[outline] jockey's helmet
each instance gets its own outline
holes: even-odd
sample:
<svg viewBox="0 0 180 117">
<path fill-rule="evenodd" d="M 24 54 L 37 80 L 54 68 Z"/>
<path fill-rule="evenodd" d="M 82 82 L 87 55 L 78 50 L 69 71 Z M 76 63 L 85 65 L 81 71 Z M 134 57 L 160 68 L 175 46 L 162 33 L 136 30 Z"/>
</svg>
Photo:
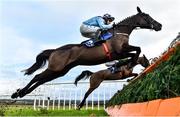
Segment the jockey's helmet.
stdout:
<svg viewBox="0 0 180 117">
<path fill-rule="evenodd" d="M 112 22 L 112 20 L 113 22 L 115 18 L 110 15 L 110 14 L 107 13 L 103 15 L 103 19 L 105 19 L 107 21 L 108 20 Z"/>
</svg>

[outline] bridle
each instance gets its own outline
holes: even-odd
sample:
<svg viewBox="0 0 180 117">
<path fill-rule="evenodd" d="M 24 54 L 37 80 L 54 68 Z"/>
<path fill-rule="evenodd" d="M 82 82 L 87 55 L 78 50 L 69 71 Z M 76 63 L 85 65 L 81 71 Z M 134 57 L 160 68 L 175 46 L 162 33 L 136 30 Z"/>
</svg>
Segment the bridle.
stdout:
<svg viewBox="0 0 180 117">
<path fill-rule="evenodd" d="M 143 14 L 142 12 L 140 15 L 146 22 L 147 24 L 148 25 L 143 27 L 149 27 L 149 24 L 152 30 L 154 27 L 154 25 L 153 25 L 155 21 L 155 20 L 148 18 L 141 14 Z M 146 15 L 150 17 L 148 14 L 144 14 Z"/>
</svg>

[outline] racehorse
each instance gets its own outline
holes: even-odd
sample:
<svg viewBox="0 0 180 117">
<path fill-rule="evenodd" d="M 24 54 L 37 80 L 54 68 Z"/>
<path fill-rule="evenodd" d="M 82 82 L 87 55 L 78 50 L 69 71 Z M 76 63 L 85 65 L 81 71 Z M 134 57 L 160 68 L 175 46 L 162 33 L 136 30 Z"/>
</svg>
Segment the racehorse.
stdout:
<svg viewBox="0 0 180 117">
<path fill-rule="evenodd" d="M 35 63 L 29 68 L 25 70 L 25 75 L 29 75 L 36 71 L 38 69 L 45 65 L 46 60 L 48 60 L 48 68 L 44 71 L 41 73 L 36 75 L 23 89 L 19 89 L 14 93 L 12 94 L 11 98 L 15 98 L 20 97 L 20 98 L 31 92 L 40 85 L 44 83 L 48 82 L 59 77 L 63 76 L 72 68 L 79 65 L 95 65 L 107 62 L 109 61 L 131 57 L 132 64 L 136 64 L 136 62 L 141 51 L 140 47 L 129 45 L 129 36 L 134 29 L 138 27 L 145 29 L 151 29 L 156 31 L 160 31 L 162 27 L 162 26 L 159 22 L 155 21 L 152 17 L 147 14 L 142 12 L 138 6 L 137 9 L 138 13 L 137 14 L 127 18 L 113 26 L 113 28 L 109 30 L 107 30 L 113 34 L 114 34 L 112 38 L 106 41 L 107 49 L 108 47 L 108 52 L 111 57 L 111 58 L 107 57 L 103 49 L 102 45 L 97 46 L 92 48 L 88 48 L 81 44 L 70 44 L 60 47 L 56 49 L 50 49 L 46 50 L 39 54 L 36 58 L 36 63 Z M 133 51 L 136 51 L 136 53 L 129 53 Z"/>
<path fill-rule="evenodd" d="M 126 65 L 121 66 L 117 69 L 119 69 L 119 71 L 115 73 L 112 73 L 110 69 L 101 70 L 94 73 L 90 71 L 87 70 L 82 72 L 75 80 L 74 84 L 77 85 L 78 81 L 82 80 L 80 79 L 85 79 L 89 78 L 90 80 L 90 86 L 83 99 L 78 106 L 78 110 L 79 109 L 83 106 L 85 102 L 87 97 L 97 88 L 98 88 L 102 81 L 103 82 L 105 80 L 119 80 L 134 76 L 134 78 L 139 75 L 137 73 L 133 73 L 133 68 L 130 68 L 129 70 L 128 64 L 131 64 L 129 63 Z M 143 57 L 139 57 L 137 61 L 136 65 L 132 66 L 134 67 L 138 64 L 139 64 L 144 67 L 145 67 L 145 68 L 149 66 L 150 64 L 148 60 L 145 56 L 144 54 Z"/>
</svg>

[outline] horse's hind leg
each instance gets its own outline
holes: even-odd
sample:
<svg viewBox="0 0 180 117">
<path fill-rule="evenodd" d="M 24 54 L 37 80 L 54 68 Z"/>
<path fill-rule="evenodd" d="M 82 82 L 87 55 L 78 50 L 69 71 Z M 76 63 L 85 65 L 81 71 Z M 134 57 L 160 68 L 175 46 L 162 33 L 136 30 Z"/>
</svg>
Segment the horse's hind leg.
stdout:
<svg viewBox="0 0 180 117">
<path fill-rule="evenodd" d="M 85 102 L 87 97 L 98 87 L 99 87 L 99 86 L 103 80 L 104 79 L 99 78 L 101 77 L 97 75 L 99 74 L 93 74 L 90 79 L 90 87 L 87 92 L 86 92 L 84 97 L 80 104 L 78 105 L 78 109 L 79 109 L 83 106 Z"/>
<path fill-rule="evenodd" d="M 39 74 L 34 77 L 23 89 L 20 90 L 26 90 L 30 87 L 35 83 L 42 80 L 42 78 L 45 79 L 47 79 L 47 75 L 48 77 L 50 73 L 51 74 L 52 71 L 51 71 L 47 69 L 46 70 Z"/>
<path fill-rule="evenodd" d="M 36 88 L 41 85 L 54 79 L 55 79 L 60 76 L 60 73 L 58 72 L 51 71 L 47 69 L 47 70 L 37 77 L 39 77 L 39 79 L 34 85 L 30 87 L 25 91 L 25 95 L 30 93 Z"/>
<path fill-rule="evenodd" d="M 56 72 L 46 69 L 46 70 L 39 74 L 34 77 L 24 88 L 15 93 L 10 97 L 15 98 L 19 97 L 18 96 L 22 97 L 29 93 L 33 91 L 35 88 L 44 83 L 52 80 L 58 77 L 60 75 L 58 74 L 60 73 Z M 29 88 L 33 89 L 30 91 L 28 91 L 29 90 Z M 29 92 L 27 94 L 27 91 Z M 31 88 L 32 87 L 34 88 Z"/>
<path fill-rule="evenodd" d="M 26 87 L 22 89 L 24 90 L 25 88 L 25 92 L 21 95 L 19 96 L 21 97 L 25 96 L 27 94 L 31 93 L 34 89 L 43 84 L 57 78 L 58 77 L 62 76 L 68 72 L 71 67 L 72 69 L 73 64 L 71 64 L 67 66 L 60 72 L 58 72 L 47 69 L 43 72 L 37 76 L 37 80 L 38 79 L 35 83 L 32 83 L 34 84 L 29 86 L 29 85 Z"/>
<path fill-rule="evenodd" d="M 87 92 L 86 92 L 84 97 L 80 104 L 78 106 L 79 111 L 80 109 L 84 104 L 86 100 L 87 97 L 92 93 L 95 88 L 89 88 Z"/>
<path fill-rule="evenodd" d="M 19 95 L 20 97 L 24 97 L 26 95 L 30 93 L 39 86 L 43 84 L 44 83 L 50 81 L 47 79 L 43 80 L 37 82 L 32 86 L 27 89 L 23 94 Z"/>
<path fill-rule="evenodd" d="M 20 97 L 24 97 L 25 95 L 30 93 L 36 88 L 42 84 L 45 83 L 44 80 L 36 82 L 33 86 L 32 86 L 26 90 L 23 94 L 19 95 Z"/>
</svg>

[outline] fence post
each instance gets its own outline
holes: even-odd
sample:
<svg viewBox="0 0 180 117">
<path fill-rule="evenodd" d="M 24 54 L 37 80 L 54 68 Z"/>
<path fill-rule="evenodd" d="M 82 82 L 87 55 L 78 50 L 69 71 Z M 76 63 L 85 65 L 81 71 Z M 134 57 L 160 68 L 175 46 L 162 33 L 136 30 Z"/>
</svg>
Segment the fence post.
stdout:
<svg viewBox="0 0 180 117">
<path fill-rule="evenodd" d="M 36 109 L 36 95 L 34 101 L 34 107 L 33 105 L 35 111 Z"/>
<path fill-rule="evenodd" d="M 69 111 L 71 108 L 71 91 L 68 92 L 70 92 L 69 95 Z"/>
<path fill-rule="evenodd" d="M 51 92 L 48 92 L 48 95 L 47 100 L 48 98 L 47 106 L 47 110 L 49 110 L 50 106 L 50 102 L 51 98 L 50 95 L 51 97 Z M 48 89 L 51 89 L 50 86 L 47 86 Z"/>
<path fill-rule="evenodd" d="M 61 94 L 62 93 L 59 93 L 58 106 L 58 111 L 60 108 L 60 102 L 61 96 L 60 98 Z M 60 91 L 59 90 L 59 92 L 60 92 Z"/>
<path fill-rule="evenodd" d="M 47 110 L 49 110 L 50 99 L 48 99 L 47 102 Z"/>
<path fill-rule="evenodd" d="M 39 97 L 38 103 L 38 107 L 40 107 L 41 101 L 41 97 Z"/>
<path fill-rule="evenodd" d="M 100 106 L 100 102 L 99 101 L 100 101 L 99 98 L 100 94 L 99 96 L 99 90 L 98 88 L 98 111 L 100 109 L 99 106 Z"/>
<path fill-rule="evenodd" d="M 64 92 L 64 101 L 63 106 L 63 110 L 65 110 L 66 102 L 65 98 L 66 94 L 65 89 Z"/>
<path fill-rule="evenodd" d="M 52 107 L 53 111 L 55 109 L 54 105 L 55 107 L 55 97 L 53 97 L 53 103 Z"/>
<path fill-rule="evenodd" d="M 45 106 L 45 96 L 43 96 L 42 104 L 42 108 L 46 107 Z"/>
<path fill-rule="evenodd" d="M 112 93 L 110 89 L 109 92 L 109 100 L 112 96 Z"/>
<path fill-rule="evenodd" d="M 77 91 L 75 91 L 75 98 L 74 102 L 75 100 L 74 107 L 76 110 L 76 107 L 77 103 L 76 105 L 77 101 L 76 103 L 77 97 Z"/>
<path fill-rule="evenodd" d="M 54 111 L 55 107 L 55 102 L 56 98 L 55 93 L 56 95 L 56 89 L 54 84 L 53 90 L 54 90 L 53 99 L 53 103 L 52 107 L 53 106 L 52 108 Z"/>
<path fill-rule="evenodd" d="M 86 111 L 88 108 L 88 99 L 90 98 L 87 98 L 86 101 Z"/>
<path fill-rule="evenodd" d="M 92 111 L 94 108 L 94 93 L 92 93 Z"/>
</svg>

